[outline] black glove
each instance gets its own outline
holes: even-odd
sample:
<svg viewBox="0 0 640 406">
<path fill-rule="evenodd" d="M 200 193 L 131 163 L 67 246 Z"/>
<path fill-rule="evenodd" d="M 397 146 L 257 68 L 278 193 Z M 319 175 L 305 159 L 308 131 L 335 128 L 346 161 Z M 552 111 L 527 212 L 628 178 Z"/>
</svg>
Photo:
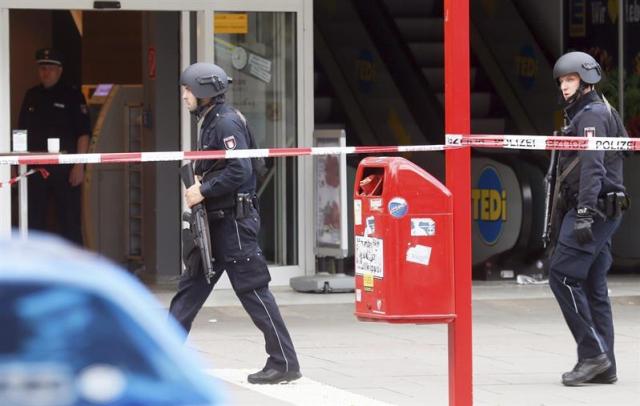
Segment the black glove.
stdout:
<svg viewBox="0 0 640 406">
<path fill-rule="evenodd" d="M 574 225 L 574 234 L 579 244 L 583 245 L 593 241 L 593 236 L 591 228 L 593 222 L 594 222 L 592 213 L 589 208 L 577 208 L 577 214 L 576 219 Z"/>
</svg>

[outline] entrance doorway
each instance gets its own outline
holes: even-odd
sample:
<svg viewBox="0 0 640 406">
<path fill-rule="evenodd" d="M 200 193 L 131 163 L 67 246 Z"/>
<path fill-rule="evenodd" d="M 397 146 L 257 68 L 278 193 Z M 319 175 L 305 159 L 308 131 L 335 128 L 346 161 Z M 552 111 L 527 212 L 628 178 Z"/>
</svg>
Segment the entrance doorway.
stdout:
<svg viewBox="0 0 640 406">
<path fill-rule="evenodd" d="M 178 80 L 180 71 L 195 61 L 208 61 L 220 64 L 235 80 L 229 92 L 229 102 L 245 113 L 260 147 L 294 147 L 311 145 L 313 124 L 312 83 L 312 2 L 308 0 L 276 0 L 268 4 L 255 0 L 215 2 L 213 10 L 209 2 L 197 0 L 186 1 L 179 5 L 160 5 L 156 2 L 141 0 L 119 4 L 120 11 L 81 10 L 87 3 L 73 0 L 62 0 L 52 4 L 57 10 L 41 10 L 38 2 L 0 0 L 0 56 L 11 63 L 11 75 L 0 66 L 0 84 L 11 89 L 11 96 L 0 95 L 0 123 L 4 133 L 10 135 L 24 90 L 36 83 L 26 67 L 33 66 L 32 54 L 39 46 L 59 46 L 61 42 L 45 41 L 44 35 L 30 40 L 32 50 L 20 46 L 24 55 L 13 53 L 14 44 L 21 35 L 40 35 L 33 31 L 16 35 L 16 16 L 38 20 L 39 32 L 51 32 L 65 20 L 67 33 L 77 31 L 78 39 L 63 43 L 78 69 L 66 69 L 67 79 L 85 88 L 87 97 L 99 111 L 101 99 L 92 92 L 100 85 L 142 85 L 142 102 L 135 111 L 141 117 L 128 119 L 127 126 L 139 131 L 142 144 L 137 146 L 145 151 L 172 151 L 190 148 L 196 135 L 189 114 L 180 106 Z M 314 272 L 311 159 L 276 159 L 260 189 L 263 220 L 262 245 L 271 266 L 274 284 L 287 284 L 290 277 Z M 144 195 L 140 211 L 143 217 L 139 238 L 142 264 L 134 264 L 154 281 L 175 278 L 180 269 L 179 246 L 181 194 L 176 162 L 142 164 L 140 179 Z M 125 225 L 125 233 L 131 233 L 130 185 L 136 171 L 129 171 L 123 182 L 124 192 L 112 193 L 111 199 L 122 201 L 123 208 L 118 221 L 111 217 L 100 220 L 111 225 L 119 222 Z M 0 190 L 0 210 L 10 212 L 11 200 Z M 120 30 L 131 29 L 125 36 L 129 40 L 120 45 L 113 45 Z M 10 137 L 0 135 L 0 149 L 10 150 Z M 107 30 L 88 42 L 89 34 L 97 32 L 101 24 Z M 122 56 L 116 66 L 108 67 L 118 53 Z M 5 230 L 11 225 L 0 219 L 0 229 Z M 123 146 L 109 152 L 125 152 L 124 141 Z M 128 262 L 121 254 L 117 262 Z M 91 84 L 84 80 L 91 74 Z M 132 75 L 122 80 L 123 73 Z M 117 165 L 99 165 L 104 168 Z"/>
<path fill-rule="evenodd" d="M 89 153 L 156 151 L 161 150 L 173 151 L 181 149 L 180 114 L 181 104 L 178 85 L 180 70 L 180 34 L 181 14 L 175 11 L 153 11 L 11 10 L 9 14 L 10 29 L 11 93 L 12 128 L 19 128 L 17 117 L 25 90 L 38 84 L 34 56 L 37 49 L 53 47 L 64 56 L 62 82 L 81 89 L 90 112 L 91 126 Z M 180 186 L 177 175 L 178 161 L 144 165 L 137 163 L 110 165 L 85 165 L 82 189 L 82 227 L 85 247 L 106 256 L 149 281 L 174 277 L 180 270 L 179 230 Z M 50 215 L 47 230 L 57 232 L 56 216 Z M 47 29 L 33 33 L 32 26 L 43 26 Z M 51 214 L 60 208 L 53 207 Z"/>
</svg>

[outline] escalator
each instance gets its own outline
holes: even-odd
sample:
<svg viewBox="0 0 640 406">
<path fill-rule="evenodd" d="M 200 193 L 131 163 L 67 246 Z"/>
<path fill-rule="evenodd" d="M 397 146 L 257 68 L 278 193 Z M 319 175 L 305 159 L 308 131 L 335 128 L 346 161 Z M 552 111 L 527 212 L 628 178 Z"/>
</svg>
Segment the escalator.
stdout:
<svg viewBox="0 0 640 406">
<path fill-rule="evenodd" d="M 347 129 L 347 145 L 443 144 L 444 126 L 444 49 L 443 2 L 438 0 L 347 0 L 314 2 L 315 52 L 320 95 L 327 95 L 324 89 L 331 88 L 331 100 L 317 99 L 317 124 L 321 128 L 319 120 L 338 121 Z M 475 134 L 550 134 L 562 125 L 559 106 L 554 103 L 557 93 L 551 74 L 554 56 L 542 49 L 515 3 L 509 0 L 470 2 L 471 86 L 471 131 Z M 514 278 L 518 273 L 540 274 L 543 251 L 540 240 L 543 217 L 543 176 L 548 165 L 548 152 L 476 149 L 472 153 L 473 260 L 475 277 L 486 279 Z M 640 261 L 636 240 L 632 236 L 639 217 L 633 206 L 618 234 L 614 237 L 613 256 L 617 267 L 634 268 Z M 407 157 L 441 179 L 444 172 L 442 153 L 423 153 Z M 627 159 L 625 173 L 632 173 L 638 159 Z M 356 166 L 359 156 L 350 156 L 351 165 Z"/>
<path fill-rule="evenodd" d="M 433 103 L 423 102 L 423 115 L 415 115 L 412 110 L 416 105 L 396 82 L 397 77 L 383 58 L 376 42 L 370 35 L 353 1 L 323 1 L 314 3 L 314 35 L 316 42 L 315 57 L 327 76 L 353 130 L 347 133 L 347 145 L 404 145 L 434 143 L 440 143 L 443 138 L 442 114 L 437 112 Z M 440 179 L 444 176 L 444 154 L 432 154 L 414 154 L 408 157 Z M 433 101 L 435 96 L 427 94 Z"/>
<path fill-rule="evenodd" d="M 317 118 L 339 117 L 347 128 L 348 145 L 379 145 L 442 144 L 444 136 L 444 59 L 443 4 L 441 0 L 352 0 L 341 2 L 315 2 L 316 60 L 323 73 L 316 71 L 316 77 L 333 87 L 333 100 L 318 99 L 317 112 L 326 111 Z M 543 176 L 547 162 L 546 153 L 478 150 L 473 153 L 473 188 L 478 197 L 473 229 L 475 277 L 484 278 L 515 277 L 515 272 L 503 274 L 501 268 L 527 269 L 542 252 L 539 240 L 543 210 L 541 197 Z M 549 134 L 554 124 L 553 106 L 549 107 L 548 100 L 553 100 L 555 89 L 549 80 L 549 87 L 522 89 L 516 87 L 530 86 L 532 79 L 510 74 L 498 50 L 487 44 L 493 36 L 482 9 L 477 9 L 472 17 L 471 94 L 471 130 L 477 134 L 534 133 Z M 443 171 L 443 153 L 415 154 L 409 158 L 442 180 Z M 541 97 L 547 100 L 542 109 L 531 116 L 528 102 Z M 504 197 L 500 205 L 504 212 L 491 211 L 498 202 L 491 200 L 484 201 L 479 197 L 497 195 Z M 540 78 L 549 68 L 549 62 L 544 58 L 538 62 Z M 511 7 L 507 11 L 511 18 L 523 22 L 516 9 Z M 532 34 L 527 32 L 521 33 L 533 45 L 525 49 L 537 49 Z M 342 113 L 334 112 L 337 105 L 342 107 Z M 521 29 L 527 30 L 526 24 L 520 23 Z"/>
<path fill-rule="evenodd" d="M 399 37 L 404 44 L 415 66 L 422 75 L 429 88 L 437 98 L 439 108 L 444 109 L 444 41 L 443 2 L 438 0 L 424 1 L 420 0 L 410 1 L 376 0 L 380 5 L 381 13 L 380 18 L 390 19 Z M 488 84 L 488 79 L 478 77 L 484 74 L 483 70 L 478 68 L 477 61 L 472 55 L 470 71 L 471 85 L 471 128 L 473 133 L 500 134 L 505 132 L 509 118 L 501 103 L 499 98 Z M 361 9 L 365 8 L 363 3 Z"/>
</svg>

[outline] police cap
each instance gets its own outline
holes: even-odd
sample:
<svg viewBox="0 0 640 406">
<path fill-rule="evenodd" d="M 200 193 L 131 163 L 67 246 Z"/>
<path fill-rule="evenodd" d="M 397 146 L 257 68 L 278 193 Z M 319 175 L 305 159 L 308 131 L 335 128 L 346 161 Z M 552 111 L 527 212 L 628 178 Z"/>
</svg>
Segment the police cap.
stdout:
<svg viewBox="0 0 640 406">
<path fill-rule="evenodd" d="M 35 55 L 36 63 L 40 65 L 48 64 L 62 66 L 63 64 L 63 58 L 62 54 L 58 51 L 54 49 L 48 48 L 45 48 L 37 50 Z"/>
</svg>

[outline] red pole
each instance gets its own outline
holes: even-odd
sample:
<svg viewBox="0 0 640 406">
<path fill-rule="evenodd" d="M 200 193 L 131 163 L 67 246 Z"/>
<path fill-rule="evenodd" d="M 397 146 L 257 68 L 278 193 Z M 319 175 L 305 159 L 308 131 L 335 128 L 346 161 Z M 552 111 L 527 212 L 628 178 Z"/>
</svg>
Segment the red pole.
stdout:
<svg viewBox="0 0 640 406">
<path fill-rule="evenodd" d="M 471 215 L 470 148 L 446 151 L 446 185 L 453 194 L 454 232 L 454 286 L 456 319 L 449 326 L 449 394 L 450 406 L 469 406 L 473 404 L 472 331 L 471 294 Z M 469 0 L 444 0 L 445 104 L 445 133 L 450 134 L 470 134 L 470 128 Z"/>
</svg>

